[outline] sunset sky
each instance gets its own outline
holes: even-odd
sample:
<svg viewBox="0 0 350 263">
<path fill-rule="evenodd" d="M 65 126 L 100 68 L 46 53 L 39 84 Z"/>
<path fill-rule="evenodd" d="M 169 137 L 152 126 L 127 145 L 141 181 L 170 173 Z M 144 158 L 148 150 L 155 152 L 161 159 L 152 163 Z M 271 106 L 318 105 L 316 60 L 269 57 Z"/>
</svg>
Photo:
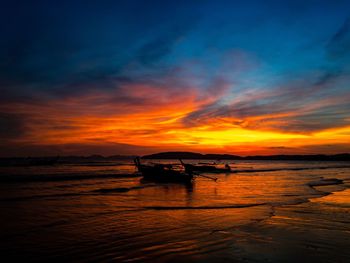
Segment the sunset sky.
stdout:
<svg viewBox="0 0 350 263">
<path fill-rule="evenodd" d="M 145 154 L 163 151 L 192 151 L 206 153 L 227 153 L 243 155 L 260 154 L 301 154 L 350 152 L 350 1 L 195 1 L 133 1 L 3 1 L 0 11 L 0 156 L 81 155 Z"/>
</svg>

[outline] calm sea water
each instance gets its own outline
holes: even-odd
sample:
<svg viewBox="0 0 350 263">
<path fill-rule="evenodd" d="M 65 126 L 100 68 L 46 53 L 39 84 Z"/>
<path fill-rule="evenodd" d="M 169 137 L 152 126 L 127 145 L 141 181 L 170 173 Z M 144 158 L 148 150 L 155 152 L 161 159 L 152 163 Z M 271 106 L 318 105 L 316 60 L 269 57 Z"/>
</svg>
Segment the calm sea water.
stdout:
<svg viewBox="0 0 350 263">
<path fill-rule="evenodd" d="M 0 167 L 0 178 L 5 178 L 0 185 L 1 233 L 0 255 L 4 262 L 19 260 L 38 262 L 43 261 L 96 262 L 106 261 L 125 262 L 244 262 L 350 262 L 350 189 L 350 164 L 341 162 L 236 161 L 230 164 L 235 173 L 225 174 L 204 174 L 219 178 L 217 182 L 198 176 L 192 185 L 146 183 L 133 174 L 135 169 L 130 161 L 64 164 L 45 167 Z M 176 160 L 165 161 L 176 164 Z M 224 166 L 225 162 L 218 165 Z"/>
</svg>

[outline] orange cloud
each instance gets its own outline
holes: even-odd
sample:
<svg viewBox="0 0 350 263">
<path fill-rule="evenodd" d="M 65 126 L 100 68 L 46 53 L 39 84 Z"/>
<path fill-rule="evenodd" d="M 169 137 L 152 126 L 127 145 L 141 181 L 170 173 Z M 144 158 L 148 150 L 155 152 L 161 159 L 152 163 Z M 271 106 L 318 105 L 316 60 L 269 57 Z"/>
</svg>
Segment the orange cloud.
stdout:
<svg viewBox="0 0 350 263">
<path fill-rule="evenodd" d="M 72 145 L 126 145 L 144 147 L 142 151 L 146 152 L 150 149 L 169 150 L 178 150 L 182 149 L 206 152 L 221 152 L 247 154 L 300 153 L 312 153 L 313 149 L 319 149 L 323 145 L 343 145 L 350 140 L 350 125 L 328 128 L 313 129 L 312 132 L 304 132 L 291 128 L 289 132 L 287 127 L 302 120 L 303 116 L 315 112 L 326 107 L 332 107 L 340 102 L 345 103 L 345 98 L 332 98 L 317 101 L 297 110 L 286 108 L 266 110 L 266 105 L 248 108 L 241 102 L 233 101 L 232 105 L 221 106 L 221 101 L 228 91 L 224 83 L 217 82 L 223 87 L 218 87 L 218 92 L 214 89 L 203 90 L 196 87 L 188 87 L 168 86 L 153 84 L 130 84 L 106 91 L 94 90 L 78 96 L 70 96 L 63 98 L 53 98 L 40 103 L 20 102 L 0 105 L 0 112 L 14 112 L 24 119 L 25 132 L 19 136 L 7 138 L 7 142 L 16 145 L 56 146 Z M 270 98 L 269 94 L 262 93 L 260 98 Z M 196 122 L 188 124 L 188 118 Z"/>
</svg>

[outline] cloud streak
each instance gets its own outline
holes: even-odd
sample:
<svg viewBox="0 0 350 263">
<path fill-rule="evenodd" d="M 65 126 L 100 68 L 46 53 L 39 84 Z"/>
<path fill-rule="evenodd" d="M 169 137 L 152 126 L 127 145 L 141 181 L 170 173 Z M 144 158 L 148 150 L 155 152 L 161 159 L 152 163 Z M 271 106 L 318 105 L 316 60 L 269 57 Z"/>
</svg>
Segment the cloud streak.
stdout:
<svg viewBox="0 0 350 263">
<path fill-rule="evenodd" d="M 40 1 L 35 4 L 14 5 L 9 3 L 1 10 L 0 22 L 8 27 L 3 28 L 0 40 L 0 137 L 3 155 L 9 152 L 13 154 L 30 153 L 30 148 L 43 154 L 54 153 L 102 152 L 111 153 L 113 148 L 124 153 L 177 149 L 250 153 L 293 152 L 316 149 L 330 152 L 328 145 L 334 145 L 333 151 L 347 149 L 344 145 L 349 141 L 350 111 L 350 96 L 348 84 L 350 80 L 350 59 L 349 55 L 350 31 L 347 3 L 320 3 L 320 8 L 313 8 L 313 4 L 288 3 L 288 8 L 275 2 L 272 6 L 262 5 L 259 1 L 218 4 L 205 0 L 200 6 L 190 1 L 181 1 L 175 4 L 165 1 L 158 1 L 153 6 L 146 1 L 123 1 L 92 4 L 63 2 L 52 5 Z"/>
</svg>

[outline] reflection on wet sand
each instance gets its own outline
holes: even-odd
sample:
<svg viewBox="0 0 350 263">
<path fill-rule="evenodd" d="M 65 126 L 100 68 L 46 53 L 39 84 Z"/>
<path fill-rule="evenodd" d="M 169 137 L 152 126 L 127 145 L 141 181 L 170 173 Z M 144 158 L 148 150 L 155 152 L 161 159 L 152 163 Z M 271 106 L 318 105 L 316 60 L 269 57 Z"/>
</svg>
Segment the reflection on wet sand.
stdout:
<svg viewBox="0 0 350 263">
<path fill-rule="evenodd" d="M 1 227 L 2 237 L 0 251 L 4 258 L 9 260 L 58 261 L 102 261 L 135 262 L 176 261 L 180 258 L 187 262 L 219 261 L 234 262 L 294 262 L 298 261 L 319 262 L 346 262 L 350 257 L 346 247 L 350 245 L 349 227 L 350 197 L 348 189 L 350 169 L 337 167 L 328 169 L 280 170 L 266 172 L 238 173 L 229 175 L 217 174 L 219 180 L 215 182 L 198 176 L 192 184 L 163 184 L 144 182 L 137 177 L 104 178 L 106 177 L 76 180 L 8 183 L 0 185 Z M 79 168 L 79 172 L 104 174 L 110 171 L 110 167 L 100 166 L 99 171 L 87 166 Z M 265 167 L 273 170 L 277 166 L 290 168 L 291 164 L 281 163 L 265 163 Z M 261 163 L 239 163 L 235 166 L 245 166 L 260 167 Z M 299 168 L 303 164 L 295 163 Z"/>
</svg>

